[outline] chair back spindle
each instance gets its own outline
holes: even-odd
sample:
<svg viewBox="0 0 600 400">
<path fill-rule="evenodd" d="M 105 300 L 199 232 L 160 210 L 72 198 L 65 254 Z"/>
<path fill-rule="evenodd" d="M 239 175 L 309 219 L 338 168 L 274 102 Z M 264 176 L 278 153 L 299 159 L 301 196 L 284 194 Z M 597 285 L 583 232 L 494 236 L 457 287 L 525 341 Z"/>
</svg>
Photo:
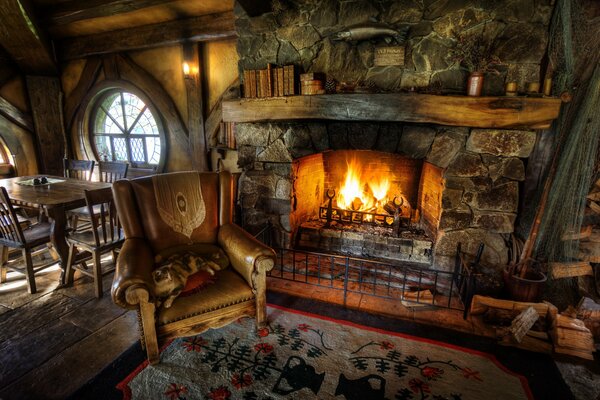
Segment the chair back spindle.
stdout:
<svg viewBox="0 0 600 400">
<path fill-rule="evenodd" d="M 86 203 L 91 216 L 95 214 L 97 218 L 91 218 L 92 227 L 95 243 L 97 247 L 123 239 L 120 223 L 117 214 L 114 202 L 111 188 L 101 188 L 103 189 L 89 190 L 85 190 Z"/>
<path fill-rule="evenodd" d="M 99 178 L 101 182 L 113 183 L 117 180 L 126 178 L 128 170 L 129 164 L 124 162 L 99 161 L 98 165 L 99 167 Z"/>
<path fill-rule="evenodd" d="M 4 242 L 12 247 L 17 246 L 22 246 L 25 242 L 25 238 L 23 233 L 16 213 L 6 190 L 4 187 L 0 187 L 0 241 Z"/>
<path fill-rule="evenodd" d="M 64 169 L 64 176 L 68 178 L 72 178 L 82 180 L 91 180 L 95 163 L 93 160 L 83 160 L 63 159 Z"/>
</svg>

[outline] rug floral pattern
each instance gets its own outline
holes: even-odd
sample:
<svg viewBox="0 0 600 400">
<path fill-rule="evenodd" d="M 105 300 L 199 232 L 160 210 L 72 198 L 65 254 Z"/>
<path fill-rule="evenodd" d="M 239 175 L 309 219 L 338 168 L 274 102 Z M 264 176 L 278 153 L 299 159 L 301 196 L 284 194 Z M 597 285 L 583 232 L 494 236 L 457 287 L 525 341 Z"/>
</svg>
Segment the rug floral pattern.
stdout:
<svg viewBox="0 0 600 400">
<path fill-rule="evenodd" d="M 178 400 L 197 399 L 225 400 L 230 399 L 258 400 L 269 399 L 323 399 L 332 398 L 353 400 L 388 399 L 407 400 L 412 399 L 457 400 L 493 398 L 500 399 L 527 399 L 529 391 L 521 378 L 500 366 L 491 356 L 473 351 L 404 335 L 362 327 L 341 321 L 328 320 L 283 309 L 269 308 L 269 326 L 257 332 L 253 319 L 246 318 L 217 330 L 211 330 L 195 337 L 174 340 L 161 354 L 161 363 L 156 366 L 143 366 L 118 385 L 125 393 L 125 398 Z"/>
</svg>

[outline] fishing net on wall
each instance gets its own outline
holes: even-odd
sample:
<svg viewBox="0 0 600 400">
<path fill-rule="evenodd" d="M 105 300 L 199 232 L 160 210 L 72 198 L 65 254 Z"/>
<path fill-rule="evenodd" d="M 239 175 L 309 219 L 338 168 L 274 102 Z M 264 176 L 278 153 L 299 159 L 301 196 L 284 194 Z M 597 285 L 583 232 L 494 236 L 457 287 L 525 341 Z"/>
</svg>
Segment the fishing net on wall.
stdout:
<svg viewBox="0 0 600 400">
<path fill-rule="evenodd" d="M 549 50 L 549 68 L 554 71 L 555 94 L 567 91 L 575 93 L 573 101 L 563 106 L 561 114 L 553 127 L 559 136 L 556 168 L 535 247 L 536 258 L 552 261 L 566 261 L 577 259 L 579 244 L 577 240 L 560 240 L 565 232 L 579 232 L 584 215 L 585 201 L 596 167 L 600 129 L 600 68 L 598 64 L 598 49 L 600 45 L 600 31 L 598 17 L 592 13 L 599 8 L 590 0 L 558 0 L 551 24 Z"/>
</svg>

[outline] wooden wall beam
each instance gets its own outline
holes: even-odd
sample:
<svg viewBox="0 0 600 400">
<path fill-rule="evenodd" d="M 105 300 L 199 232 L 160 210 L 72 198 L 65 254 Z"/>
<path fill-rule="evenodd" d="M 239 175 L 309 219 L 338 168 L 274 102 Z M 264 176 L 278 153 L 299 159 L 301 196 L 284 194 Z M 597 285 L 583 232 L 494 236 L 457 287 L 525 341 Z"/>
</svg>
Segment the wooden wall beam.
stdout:
<svg viewBox="0 0 600 400">
<path fill-rule="evenodd" d="M 31 105 L 38 149 L 38 165 L 41 173 L 63 176 L 63 164 L 62 160 L 66 154 L 67 146 L 66 137 L 63 125 L 62 114 L 62 95 L 60 82 L 59 78 L 39 76 L 26 76 L 26 84 Z"/>
<path fill-rule="evenodd" d="M 96 34 L 65 39 L 59 45 L 59 54 L 61 59 L 67 60 L 94 55 L 157 47 L 187 42 L 196 42 L 236 37 L 233 12 L 227 12 L 219 13 L 149 25 Z"/>
<path fill-rule="evenodd" d="M 6 100 L 0 96 L 0 113 L 12 122 L 29 131 L 32 132 L 34 131 L 34 127 L 33 122 L 29 114 L 23 112 L 14 106 Z"/>
<path fill-rule="evenodd" d="M 125 13 L 159 5 L 173 2 L 173 0 L 113 0 L 109 1 L 103 0 L 73 0 L 52 5 L 43 13 L 47 16 L 43 19 L 50 27 L 67 24 L 84 20 L 109 16 L 117 14 Z"/>
<path fill-rule="evenodd" d="M 188 120 L 188 130 L 192 164 L 195 169 L 201 171 L 208 171 L 208 166 L 207 149 L 204 125 L 202 83 L 199 66 L 201 62 L 197 43 L 184 45 L 184 60 L 190 64 L 190 73 L 185 76 L 185 83 L 187 98 Z"/>
<path fill-rule="evenodd" d="M 76 86 L 66 99 L 65 104 L 65 120 L 67 129 L 70 130 L 75 116 L 82 101 L 90 89 L 94 85 L 102 66 L 102 61 L 97 57 L 87 58 L 86 63 L 80 78 Z"/>
<path fill-rule="evenodd" d="M 39 29 L 35 21 L 31 12 L 28 12 L 28 3 L 24 0 L 4 0 L 0 4 L 0 44 L 17 64 L 21 70 L 28 74 L 53 75 L 57 74 L 57 68 L 49 42 L 45 37 L 43 32 Z"/>
</svg>

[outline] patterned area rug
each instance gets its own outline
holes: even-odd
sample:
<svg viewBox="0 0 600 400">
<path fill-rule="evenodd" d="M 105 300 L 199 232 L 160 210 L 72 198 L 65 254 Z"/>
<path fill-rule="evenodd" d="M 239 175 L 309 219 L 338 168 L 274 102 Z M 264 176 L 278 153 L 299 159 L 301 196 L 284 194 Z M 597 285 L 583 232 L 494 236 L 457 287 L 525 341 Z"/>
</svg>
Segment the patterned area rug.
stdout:
<svg viewBox="0 0 600 400">
<path fill-rule="evenodd" d="M 117 385 L 127 399 L 287 399 L 415 399 L 524 399 L 533 398 L 525 379 L 505 368 L 491 355 L 473 350 L 404 334 L 386 331 L 274 306 L 269 306 L 269 327 L 256 332 L 254 319 L 245 318 L 220 329 L 209 331 L 196 337 L 174 340 L 161 352 L 161 363 L 154 367 L 144 363 Z"/>
</svg>

